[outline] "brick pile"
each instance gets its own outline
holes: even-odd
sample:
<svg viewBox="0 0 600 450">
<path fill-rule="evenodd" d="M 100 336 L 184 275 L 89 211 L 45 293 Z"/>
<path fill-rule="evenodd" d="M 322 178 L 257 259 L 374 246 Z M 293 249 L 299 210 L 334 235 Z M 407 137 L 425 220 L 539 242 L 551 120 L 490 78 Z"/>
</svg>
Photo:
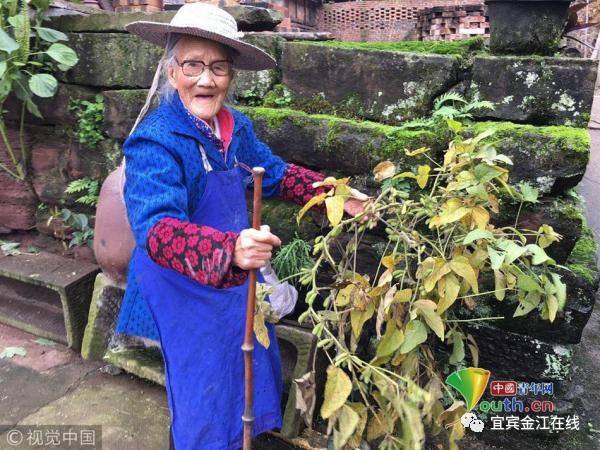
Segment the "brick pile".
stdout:
<svg viewBox="0 0 600 450">
<path fill-rule="evenodd" d="M 324 4 L 319 12 L 318 21 L 318 30 L 330 32 L 337 39 L 349 41 L 392 41 L 418 39 L 418 35 L 416 27 L 420 9 L 438 6 L 453 6 L 478 3 L 483 5 L 483 0 L 415 0 L 373 1 L 351 2 Z"/>
<path fill-rule="evenodd" d="M 472 5 L 449 6 L 438 6 L 421 10 L 418 14 L 416 30 L 419 40 L 453 40 L 476 36 L 489 36 L 490 25 L 487 16 L 487 8 L 481 4 L 470 4 Z"/>
</svg>

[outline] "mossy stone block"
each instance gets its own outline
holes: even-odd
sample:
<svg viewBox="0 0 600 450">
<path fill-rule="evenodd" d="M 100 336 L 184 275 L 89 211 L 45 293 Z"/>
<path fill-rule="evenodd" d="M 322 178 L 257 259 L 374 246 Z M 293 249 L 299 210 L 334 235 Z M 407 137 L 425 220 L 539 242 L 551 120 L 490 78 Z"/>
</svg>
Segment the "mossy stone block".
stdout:
<svg viewBox="0 0 600 450">
<path fill-rule="evenodd" d="M 477 56 L 473 58 L 472 81 L 470 87 L 471 95 L 495 103 L 495 109 L 481 112 L 475 115 L 481 117 L 543 125 L 566 125 L 586 127 L 590 117 L 598 66 L 598 60 L 575 58 L 497 56 Z"/>
<path fill-rule="evenodd" d="M 453 56 L 394 52 L 382 50 L 369 50 L 344 48 L 300 42 L 286 42 L 283 49 L 282 60 L 282 81 L 299 97 L 306 100 L 312 99 L 323 100 L 337 108 L 344 110 L 351 106 L 354 111 L 348 111 L 352 117 L 361 117 L 395 124 L 429 114 L 434 97 L 448 90 L 459 81 L 459 59 Z"/>
</svg>

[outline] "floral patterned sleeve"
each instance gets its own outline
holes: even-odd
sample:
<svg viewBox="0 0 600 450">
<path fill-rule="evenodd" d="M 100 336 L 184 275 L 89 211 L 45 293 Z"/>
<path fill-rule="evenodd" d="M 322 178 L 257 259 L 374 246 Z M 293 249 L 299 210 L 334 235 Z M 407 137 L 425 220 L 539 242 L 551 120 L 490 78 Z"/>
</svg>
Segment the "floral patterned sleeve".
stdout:
<svg viewBox="0 0 600 450">
<path fill-rule="evenodd" d="M 226 288 L 242 284 L 247 277 L 248 272 L 233 265 L 233 256 L 238 234 L 233 232 L 222 232 L 208 226 L 200 226 L 193 223 L 174 218 L 168 217 L 160 220 L 148 231 L 147 244 L 148 253 L 152 260 L 163 267 L 170 268 L 199 282 L 217 288 Z"/>
<path fill-rule="evenodd" d="M 314 196 L 326 191 L 327 188 L 323 187 L 315 188 L 311 185 L 315 182 L 319 182 L 324 180 L 325 176 L 318 172 L 293 164 L 288 164 L 281 181 L 279 195 L 281 199 L 293 202 L 302 206 Z"/>
</svg>

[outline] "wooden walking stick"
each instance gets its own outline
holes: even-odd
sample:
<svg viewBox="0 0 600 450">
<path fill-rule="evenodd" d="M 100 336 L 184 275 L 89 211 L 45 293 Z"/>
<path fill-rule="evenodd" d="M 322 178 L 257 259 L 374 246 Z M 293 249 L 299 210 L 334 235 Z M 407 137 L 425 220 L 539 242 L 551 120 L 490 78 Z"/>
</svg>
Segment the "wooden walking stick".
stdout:
<svg viewBox="0 0 600 450">
<path fill-rule="evenodd" d="M 244 425 L 243 440 L 243 450 L 251 450 L 251 432 L 254 419 L 253 412 L 253 356 L 254 320 L 256 297 L 256 286 L 257 280 L 256 273 L 256 269 L 251 269 L 249 275 L 249 284 L 246 315 L 244 342 L 241 348 L 244 354 L 245 380 L 245 406 L 242 420 Z M 252 226 L 255 230 L 260 230 L 261 222 L 262 196 L 262 182 L 265 169 L 261 167 L 253 167 L 252 172 L 254 186 L 253 195 L 253 203 Z"/>
</svg>

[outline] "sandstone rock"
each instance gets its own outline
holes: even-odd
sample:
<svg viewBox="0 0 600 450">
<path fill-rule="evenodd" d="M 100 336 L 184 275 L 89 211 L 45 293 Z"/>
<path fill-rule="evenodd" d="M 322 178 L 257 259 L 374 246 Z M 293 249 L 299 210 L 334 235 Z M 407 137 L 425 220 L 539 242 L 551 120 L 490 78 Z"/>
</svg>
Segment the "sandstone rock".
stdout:
<svg viewBox="0 0 600 450">
<path fill-rule="evenodd" d="M 507 57 L 478 56 L 473 59 L 471 95 L 495 103 L 495 110 L 480 112 L 479 117 L 547 125 L 552 124 L 586 127 L 588 122 L 594 93 L 594 87 L 597 75 L 598 61 L 589 59 L 576 58 L 532 57 Z"/>
<path fill-rule="evenodd" d="M 103 95 L 105 99 L 104 120 L 104 130 L 108 136 L 114 139 L 124 140 L 128 135 L 140 111 L 144 104 L 148 90 L 134 89 L 129 90 L 112 90 L 104 91 Z"/>
<path fill-rule="evenodd" d="M 355 116 L 391 123 L 399 123 L 414 118 L 427 115 L 431 110 L 432 100 L 458 82 L 459 60 L 452 56 L 394 52 L 388 51 L 336 48 L 331 46 L 301 42 L 285 42 L 282 56 L 282 67 L 283 81 L 299 98 L 317 102 L 324 101 L 338 108 L 353 109 Z"/>
</svg>

